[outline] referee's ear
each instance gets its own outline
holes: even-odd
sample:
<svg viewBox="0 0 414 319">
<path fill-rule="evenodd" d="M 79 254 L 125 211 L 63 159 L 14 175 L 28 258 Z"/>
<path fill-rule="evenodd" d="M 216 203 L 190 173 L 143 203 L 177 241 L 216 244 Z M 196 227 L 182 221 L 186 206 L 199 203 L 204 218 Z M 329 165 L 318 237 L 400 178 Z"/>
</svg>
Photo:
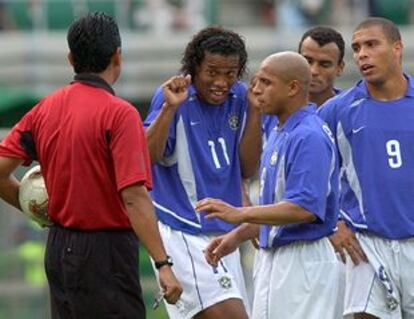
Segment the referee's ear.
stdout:
<svg viewBox="0 0 414 319">
<path fill-rule="evenodd" d="M 74 67 L 74 61 L 73 56 L 71 52 L 69 52 L 67 56 L 67 58 L 71 66 Z"/>
<path fill-rule="evenodd" d="M 121 49 L 122 48 L 118 47 L 113 55 L 111 59 L 114 66 L 120 66 L 121 64 L 122 57 L 121 56 Z"/>
</svg>

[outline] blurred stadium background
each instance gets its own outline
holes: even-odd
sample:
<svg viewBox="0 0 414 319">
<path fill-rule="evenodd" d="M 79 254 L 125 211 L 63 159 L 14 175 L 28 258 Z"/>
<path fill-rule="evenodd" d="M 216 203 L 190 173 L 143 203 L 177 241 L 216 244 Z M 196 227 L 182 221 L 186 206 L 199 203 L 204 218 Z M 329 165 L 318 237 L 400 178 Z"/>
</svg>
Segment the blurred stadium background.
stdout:
<svg viewBox="0 0 414 319">
<path fill-rule="evenodd" d="M 414 57 L 413 0 L 4 0 L 0 1 L 0 140 L 10 127 L 44 95 L 71 81 L 72 71 L 67 62 L 66 29 L 74 18 L 88 11 L 98 10 L 107 12 L 116 18 L 121 28 L 124 61 L 122 75 L 115 88 L 118 95 L 132 101 L 144 118 L 152 94 L 156 87 L 179 69 L 182 51 L 194 31 L 208 24 L 220 24 L 234 29 L 244 36 L 248 47 L 250 74 L 255 70 L 261 60 L 270 53 L 286 49 L 297 50 L 297 44 L 304 29 L 315 24 L 326 24 L 334 26 L 343 33 L 346 43 L 346 72 L 337 82 L 338 87 L 345 88 L 359 77 L 351 59 L 350 40 L 353 27 L 367 15 L 380 15 L 391 19 L 401 26 L 405 48 L 405 68 L 408 73 L 414 72 Z M 29 222 L 18 212 L 0 201 L 0 319 L 49 319 L 48 294 L 43 268 L 43 257 L 46 232 Z M 143 250 L 141 257 L 142 280 L 149 319 L 167 318 L 164 309 L 151 310 L 152 301 L 157 289 L 148 257 Z M 246 264 L 251 264 L 252 256 L 247 253 Z M 25 170 L 21 169 L 18 173 L 20 179 Z"/>
</svg>

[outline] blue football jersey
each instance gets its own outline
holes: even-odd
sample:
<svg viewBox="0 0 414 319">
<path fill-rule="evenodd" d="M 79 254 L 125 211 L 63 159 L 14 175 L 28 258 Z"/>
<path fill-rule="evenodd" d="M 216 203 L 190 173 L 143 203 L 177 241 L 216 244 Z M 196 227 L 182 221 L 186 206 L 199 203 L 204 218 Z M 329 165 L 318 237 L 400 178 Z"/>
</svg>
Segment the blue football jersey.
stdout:
<svg viewBox="0 0 414 319">
<path fill-rule="evenodd" d="M 228 99 L 220 106 L 211 105 L 198 99 L 197 94 L 193 86 L 189 87 L 189 96 L 178 109 L 169 130 L 169 134 L 163 159 L 152 167 L 154 186 L 151 194 L 158 218 L 164 223 L 169 225 L 173 228 L 194 234 L 218 232 L 227 232 L 235 226 L 217 219 L 206 220 L 203 213 L 196 213 L 194 208 L 197 201 L 207 197 L 218 198 L 236 206 L 241 206 L 241 172 L 239 152 L 239 146 L 246 119 L 247 104 L 246 95 L 246 86 L 241 82 L 236 82 L 231 89 Z M 157 116 L 164 102 L 163 91 L 160 87 L 153 97 L 149 113 L 144 124 L 148 127 Z"/>
<path fill-rule="evenodd" d="M 278 119 L 276 115 L 268 114 L 264 113 L 262 117 L 262 138 L 263 146 L 264 148 L 272 130 L 277 129 L 278 121 Z M 337 88 L 334 88 L 335 95 L 336 94 L 340 94 L 341 90 Z M 316 108 L 317 108 L 316 104 L 310 103 L 311 104 Z"/>
<path fill-rule="evenodd" d="M 316 114 L 314 105 L 307 105 L 291 115 L 283 126 L 271 132 L 262 156 L 260 172 L 260 205 L 266 205 L 286 201 L 296 204 L 314 214 L 317 218 L 315 222 L 277 226 L 267 225 L 261 226 L 260 235 L 260 246 L 264 248 L 271 247 L 276 248 L 300 240 L 315 240 L 332 234 L 337 221 L 338 201 L 338 169 L 336 161 L 336 150 L 332 134 L 327 126 Z"/>
<path fill-rule="evenodd" d="M 327 122 L 333 133 L 338 147 L 340 164 L 341 189 L 340 210 L 342 218 L 359 230 L 364 230 L 385 238 L 394 239 L 414 237 L 414 94 L 414 83 L 412 77 L 406 76 L 408 83 L 408 89 L 404 97 L 391 101 L 378 101 L 371 97 L 363 80 L 359 81 L 356 85 L 324 104 L 319 110 L 319 115 Z"/>
<path fill-rule="evenodd" d="M 277 129 L 278 121 L 277 115 L 263 114 L 262 119 L 262 138 L 263 148 L 264 148 L 269 138 L 270 134 L 273 130 Z"/>
</svg>

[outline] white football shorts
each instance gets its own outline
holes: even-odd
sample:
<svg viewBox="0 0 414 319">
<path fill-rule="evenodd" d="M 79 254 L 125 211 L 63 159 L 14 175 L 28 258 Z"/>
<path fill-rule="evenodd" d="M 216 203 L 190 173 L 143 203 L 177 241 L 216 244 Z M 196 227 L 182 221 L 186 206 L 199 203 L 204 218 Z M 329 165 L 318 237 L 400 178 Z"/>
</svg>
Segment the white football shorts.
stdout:
<svg viewBox="0 0 414 319">
<path fill-rule="evenodd" d="M 348 259 L 347 264 L 346 292 L 345 296 L 345 310 L 344 314 L 367 313 L 383 319 L 391 319 L 414 318 L 414 238 L 403 240 L 390 240 L 363 233 L 357 233 L 357 238 L 364 251 L 368 258 L 369 263 L 362 263 L 356 266 Z"/>
<path fill-rule="evenodd" d="M 298 319 L 333 319 L 338 317 L 337 300 L 340 293 L 340 263 L 327 237 L 316 241 L 302 241 L 294 243 L 275 249 L 260 249 L 254 272 L 254 284 L 255 288 L 252 312 L 252 319 L 277 319 L 281 318 Z"/>
<path fill-rule="evenodd" d="M 215 304 L 231 298 L 235 298 L 242 299 L 245 305 L 247 313 L 250 313 L 250 307 L 248 301 L 243 273 L 241 266 L 240 255 L 238 250 L 222 259 L 216 268 L 209 265 L 205 259 L 203 252 L 209 243 L 216 236 L 202 235 L 193 235 L 172 229 L 168 225 L 158 222 L 160 232 L 167 254 L 172 257 L 174 266 L 172 268 L 183 288 L 183 293 L 176 305 L 172 305 L 165 303 L 168 314 L 171 319 L 189 319 L 203 310 Z"/>
</svg>

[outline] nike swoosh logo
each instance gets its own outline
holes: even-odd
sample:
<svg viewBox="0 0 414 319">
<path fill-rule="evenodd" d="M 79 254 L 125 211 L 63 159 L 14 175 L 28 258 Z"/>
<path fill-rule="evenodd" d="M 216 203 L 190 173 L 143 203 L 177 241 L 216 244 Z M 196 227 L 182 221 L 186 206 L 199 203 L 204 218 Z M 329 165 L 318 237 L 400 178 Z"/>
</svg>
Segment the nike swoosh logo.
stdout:
<svg viewBox="0 0 414 319">
<path fill-rule="evenodd" d="M 197 125 L 201 122 L 198 122 L 190 121 L 190 125 L 193 126 Z"/>
<path fill-rule="evenodd" d="M 354 129 L 352 129 L 352 133 L 356 134 L 357 133 L 364 129 L 365 128 L 367 127 L 365 126 L 361 126 L 361 127 Z"/>
</svg>

